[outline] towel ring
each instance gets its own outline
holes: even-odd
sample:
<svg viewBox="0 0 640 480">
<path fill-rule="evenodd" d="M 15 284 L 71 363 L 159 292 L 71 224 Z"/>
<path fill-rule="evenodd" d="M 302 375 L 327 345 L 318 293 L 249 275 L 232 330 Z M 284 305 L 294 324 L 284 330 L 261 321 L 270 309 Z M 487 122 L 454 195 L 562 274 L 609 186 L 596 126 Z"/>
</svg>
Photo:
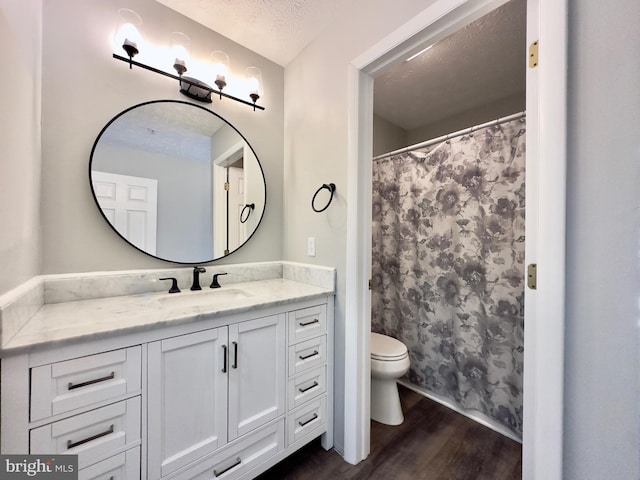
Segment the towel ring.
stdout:
<svg viewBox="0 0 640 480">
<path fill-rule="evenodd" d="M 254 203 L 250 204 L 246 204 L 243 208 L 240 215 L 240 221 L 241 223 L 245 223 L 249 218 L 251 214 L 255 207 Z M 245 218 L 245 210 L 248 212 Z"/>
<path fill-rule="evenodd" d="M 336 192 L 336 187 L 334 183 L 328 184 L 323 184 L 315 193 L 312 199 L 311 204 L 313 210 L 318 213 L 322 212 L 328 208 L 332 201 L 335 190 Z M 315 201 L 317 196 L 324 188 L 330 191 L 330 197 L 326 205 L 322 209 L 317 209 L 315 205 Z"/>
</svg>

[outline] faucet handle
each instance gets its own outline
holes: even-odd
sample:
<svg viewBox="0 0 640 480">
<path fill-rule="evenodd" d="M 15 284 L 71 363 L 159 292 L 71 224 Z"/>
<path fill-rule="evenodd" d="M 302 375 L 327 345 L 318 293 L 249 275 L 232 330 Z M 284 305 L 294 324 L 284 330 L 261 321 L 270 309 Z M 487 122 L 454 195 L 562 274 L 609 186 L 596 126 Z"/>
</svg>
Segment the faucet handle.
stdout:
<svg viewBox="0 0 640 480">
<path fill-rule="evenodd" d="M 210 288 L 221 288 L 221 286 L 218 281 L 218 276 L 225 275 L 227 275 L 227 273 L 218 273 L 213 275 L 212 284 L 211 282 Z"/>
<path fill-rule="evenodd" d="M 165 278 L 161 278 L 158 280 L 170 280 L 172 281 L 172 285 L 169 291 L 169 293 L 178 293 L 181 291 L 180 290 L 177 285 L 177 279 L 174 277 L 169 277 Z"/>
</svg>

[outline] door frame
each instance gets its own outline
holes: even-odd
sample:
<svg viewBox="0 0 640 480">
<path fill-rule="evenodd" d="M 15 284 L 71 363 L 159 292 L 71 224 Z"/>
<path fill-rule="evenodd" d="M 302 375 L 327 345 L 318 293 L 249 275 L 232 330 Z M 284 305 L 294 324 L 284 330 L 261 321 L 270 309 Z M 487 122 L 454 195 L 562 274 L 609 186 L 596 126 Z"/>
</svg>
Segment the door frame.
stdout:
<svg viewBox="0 0 640 480">
<path fill-rule="evenodd" d="M 562 476 L 565 253 L 566 153 L 567 0 L 527 0 L 527 45 L 539 40 L 539 64 L 535 69 L 527 68 L 527 226 L 526 263 L 537 263 L 537 290 L 525 289 L 525 343 L 523 457 L 523 479 L 561 480 Z M 344 459 L 355 464 L 368 456 L 370 444 L 370 293 L 368 289 L 371 260 L 371 198 L 373 118 L 373 76 L 390 64 L 448 35 L 462 26 L 503 4 L 506 0 L 438 0 L 352 61 L 348 73 L 348 192 L 347 252 L 345 317 L 353 320 L 345 323 L 345 348 Z"/>
</svg>

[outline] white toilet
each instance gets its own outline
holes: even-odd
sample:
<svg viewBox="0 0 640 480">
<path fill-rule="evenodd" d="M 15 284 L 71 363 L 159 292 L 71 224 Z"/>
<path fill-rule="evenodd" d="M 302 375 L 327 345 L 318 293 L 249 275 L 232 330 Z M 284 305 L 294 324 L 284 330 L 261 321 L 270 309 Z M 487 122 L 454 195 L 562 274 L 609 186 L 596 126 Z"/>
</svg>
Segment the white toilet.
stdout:
<svg viewBox="0 0 640 480">
<path fill-rule="evenodd" d="M 392 337 L 372 332 L 371 341 L 371 419 L 389 425 L 400 425 L 404 419 L 400 402 L 396 380 L 401 377 L 408 371 L 410 364 L 407 348 L 402 342 Z"/>
</svg>

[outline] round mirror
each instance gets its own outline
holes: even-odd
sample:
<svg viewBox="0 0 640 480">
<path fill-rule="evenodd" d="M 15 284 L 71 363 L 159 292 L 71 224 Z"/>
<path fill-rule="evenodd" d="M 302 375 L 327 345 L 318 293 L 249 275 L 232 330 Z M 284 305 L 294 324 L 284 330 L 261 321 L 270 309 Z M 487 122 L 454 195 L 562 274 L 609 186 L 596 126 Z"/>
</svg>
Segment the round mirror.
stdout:
<svg viewBox="0 0 640 480">
<path fill-rule="evenodd" d="M 262 168 L 252 147 L 234 126 L 208 109 L 186 102 L 163 100 L 136 105 L 118 114 L 102 129 L 92 148 L 89 169 L 90 180 L 94 198 L 102 214 L 116 232 L 132 246 L 156 258 L 177 263 L 205 263 L 225 256 L 241 247 L 257 229 L 264 213 L 266 198 L 266 186 Z"/>
</svg>

